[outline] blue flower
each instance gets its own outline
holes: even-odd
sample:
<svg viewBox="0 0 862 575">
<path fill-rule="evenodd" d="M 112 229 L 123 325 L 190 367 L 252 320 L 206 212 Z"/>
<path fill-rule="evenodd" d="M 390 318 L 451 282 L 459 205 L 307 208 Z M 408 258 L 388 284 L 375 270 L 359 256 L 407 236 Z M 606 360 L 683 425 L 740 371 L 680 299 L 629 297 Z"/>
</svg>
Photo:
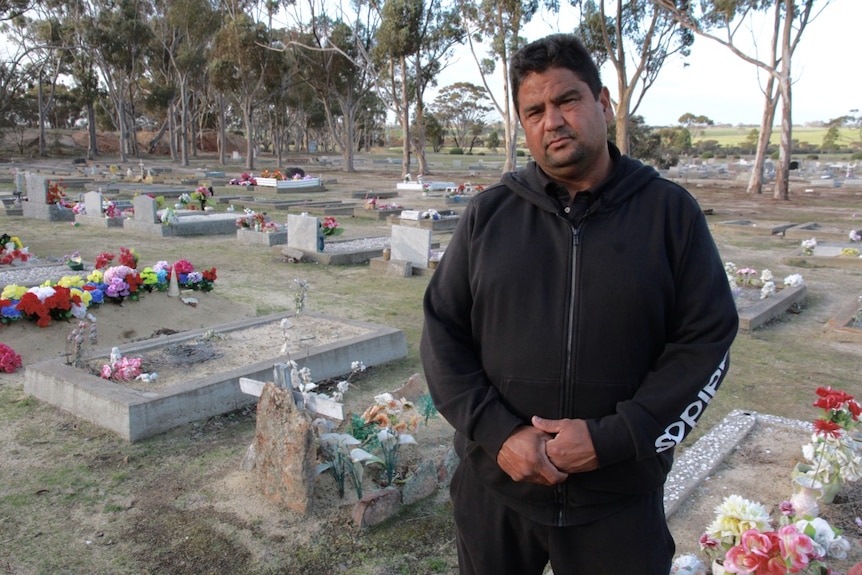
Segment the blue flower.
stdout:
<svg viewBox="0 0 862 575">
<path fill-rule="evenodd" d="M 0 309 L 0 314 L 3 318 L 12 319 L 18 319 L 23 316 L 20 311 L 16 307 L 19 301 L 12 300 L 11 305 L 5 306 Z"/>
</svg>

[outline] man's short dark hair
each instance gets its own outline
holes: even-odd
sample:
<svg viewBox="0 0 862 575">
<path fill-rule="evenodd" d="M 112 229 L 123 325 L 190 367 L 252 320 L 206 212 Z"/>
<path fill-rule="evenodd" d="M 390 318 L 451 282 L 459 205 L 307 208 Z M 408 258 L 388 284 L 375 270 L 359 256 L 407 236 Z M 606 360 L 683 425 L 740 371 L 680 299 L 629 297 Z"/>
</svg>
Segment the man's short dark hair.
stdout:
<svg viewBox="0 0 862 575">
<path fill-rule="evenodd" d="M 509 71 L 513 102 L 517 113 L 518 107 L 518 96 L 521 83 L 529 73 L 541 73 L 553 68 L 562 68 L 570 70 L 579 76 L 589 87 L 594 97 L 598 99 L 602 86 L 599 71 L 588 50 L 579 38 L 571 34 L 554 34 L 530 43 L 518 50 L 512 57 Z"/>
</svg>

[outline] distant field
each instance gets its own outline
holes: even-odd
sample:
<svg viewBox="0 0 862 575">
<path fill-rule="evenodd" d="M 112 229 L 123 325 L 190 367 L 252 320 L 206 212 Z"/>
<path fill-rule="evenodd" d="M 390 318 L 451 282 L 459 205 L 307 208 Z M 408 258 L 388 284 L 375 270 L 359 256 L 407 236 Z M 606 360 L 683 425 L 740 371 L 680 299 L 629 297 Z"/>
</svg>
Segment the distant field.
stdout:
<svg viewBox="0 0 862 575">
<path fill-rule="evenodd" d="M 722 127 L 708 128 L 701 134 L 692 133 L 692 142 L 715 140 L 722 146 L 730 146 L 737 145 L 745 141 L 751 129 L 760 129 L 756 126 L 744 126 L 742 127 Z M 827 132 L 827 127 L 808 127 L 794 126 L 792 136 L 796 140 L 819 146 Z M 770 142 L 778 146 L 780 134 L 779 128 L 774 128 Z M 842 129 L 840 135 L 844 138 L 849 139 L 857 135 L 847 129 Z"/>
</svg>

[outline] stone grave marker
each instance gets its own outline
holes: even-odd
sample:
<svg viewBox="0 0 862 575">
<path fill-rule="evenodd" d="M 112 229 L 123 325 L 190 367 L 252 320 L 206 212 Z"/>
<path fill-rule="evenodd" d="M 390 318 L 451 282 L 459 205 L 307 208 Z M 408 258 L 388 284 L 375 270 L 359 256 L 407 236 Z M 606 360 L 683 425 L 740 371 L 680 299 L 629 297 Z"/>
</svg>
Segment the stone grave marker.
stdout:
<svg viewBox="0 0 862 575">
<path fill-rule="evenodd" d="M 393 225 L 391 237 L 391 257 L 396 260 L 402 260 L 411 262 L 414 266 L 427 268 L 429 263 L 429 259 L 431 244 L 431 230 L 397 225 Z"/>
<path fill-rule="evenodd" d="M 26 185 L 28 202 L 32 202 L 41 205 L 47 205 L 47 194 L 48 182 L 46 178 L 38 174 L 27 172 L 26 175 Z"/>
<path fill-rule="evenodd" d="M 103 200 L 102 193 L 98 191 L 89 191 L 84 194 L 84 204 L 86 212 L 86 215 L 99 217 L 102 213 L 102 202 Z"/>
<path fill-rule="evenodd" d="M 289 248 L 293 248 L 305 251 L 318 252 L 322 251 L 322 241 L 323 236 L 320 227 L 319 219 L 313 216 L 288 214 L 287 222 L 288 228 L 288 233 L 287 244 Z"/>
<path fill-rule="evenodd" d="M 134 215 L 134 220 L 149 224 L 154 224 L 159 223 L 156 200 L 144 194 L 133 197 Z"/>
</svg>

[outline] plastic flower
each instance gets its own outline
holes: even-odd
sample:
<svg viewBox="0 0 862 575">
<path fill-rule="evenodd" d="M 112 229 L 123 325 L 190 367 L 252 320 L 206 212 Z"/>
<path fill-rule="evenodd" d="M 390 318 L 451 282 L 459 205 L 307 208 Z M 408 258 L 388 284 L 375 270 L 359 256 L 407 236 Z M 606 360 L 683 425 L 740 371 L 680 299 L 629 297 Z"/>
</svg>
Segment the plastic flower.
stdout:
<svg viewBox="0 0 862 575">
<path fill-rule="evenodd" d="M 115 258 L 115 254 L 104 252 L 98 255 L 93 266 L 98 270 L 108 266 Z"/>
<path fill-rule="evenodd" d="M 794 524 L 799 531 L 809 536 L 813 543 L 813 550 L 815 555 L 822 558 L 832 558 L 840 560 L 846 559 L 849 550 L 851 546 L 850 542 L 833 529 L 826 520 L 818 517 L 811 519 L 806 519 L 798 521 Z"/>
<path fill-rule="evenodd" d="M 804 255 L 812 255 L 817 245 L 817 241 L 816 238 L 809 238 L 811 239 L 801 241 L 801 245 Z"/>
<path fill-rule="evenodd" d="M 3 290 L 0 294 L 0 299 L 7 300 L 20 300 L 22 296 L 26 293 L 28 289 L 27 287 L 14 284 L 10 284 L 5 286 Z"/>
<path fill-rule="evenodd" d="M 8 373 L 14 373 L 18 368 L 22 367 L 22 360 L 20 355 L 15 352 L 12 348 L 4 344 L 0 343 L 0 371 Z"/>
<path fill-rule="evenodd" d="M 724 544 L 736 544 L 744 532 L 753 529 L 764 531 L 769 529 L 771 525 L 771 519 L 767 510 L 762 504 L 754 502 L 734 494 L 727 497 L 715 509 L 716 517 L 706 531 L 706 535 Z"/>
<path fill-rule="evenodd" d="M 794 274 L 787 276 L 784 280 L 784 284 L 789 287 L 797 287 L 803 283 L 803 279 L 802 275 L 798 274 Z"/>
<path fill-rule="evenodd" d="M 855 242 L 862 241 L 862 237 L 857 230 L 850 230 L 849 235 L 849 239 L 851 242 Z"/>
</svg>

